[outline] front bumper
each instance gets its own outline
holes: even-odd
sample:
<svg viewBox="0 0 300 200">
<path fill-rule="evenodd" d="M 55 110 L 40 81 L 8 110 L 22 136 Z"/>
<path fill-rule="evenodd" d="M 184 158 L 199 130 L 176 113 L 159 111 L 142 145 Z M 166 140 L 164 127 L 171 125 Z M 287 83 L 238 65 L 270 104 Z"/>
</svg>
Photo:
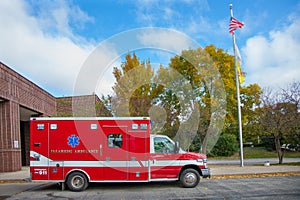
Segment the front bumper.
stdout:
<svg viewBox="0 0 300 200">
<path fill-rule="evenodd" d="M 206 169 L 201 169 L 203 179 L 204 178 L 210 178 L 211 176 L 210 168 L 204 168 Z"/>
</svg>

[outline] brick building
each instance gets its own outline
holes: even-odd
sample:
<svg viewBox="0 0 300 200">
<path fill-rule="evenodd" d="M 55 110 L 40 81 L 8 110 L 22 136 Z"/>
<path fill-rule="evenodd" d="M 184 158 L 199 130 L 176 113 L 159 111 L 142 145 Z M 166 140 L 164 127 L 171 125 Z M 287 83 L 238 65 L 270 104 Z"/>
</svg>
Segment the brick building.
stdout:
<svg viewBox="0 0 300 200">
<path fill-rule="evenodd" d="M 57 98 L 57 116 L 68 117 L 72 116 L 85 117 L 99 117 L 112 116 L 110 112 L 105 107 L 102 102 L 97 95 L 86 95 L 84 96 L 83 96 L 61 97 Z"/>
<path fill-rule="evenodd" d="M 1 62 L 0 63 L 0 172 L 8 172 L 21 170 L 21 166 L 29 165 L 29 143 L 30 139 L 29 132 L 29 121 L 31 116 L 72 116 L 75 109 L 75 116 L 110 116 L 109 112 L 96 95 L 90 95 L 74 97 L 68 97 L 56 98 L 29 80 L 25 78 Z"/>
</svg>

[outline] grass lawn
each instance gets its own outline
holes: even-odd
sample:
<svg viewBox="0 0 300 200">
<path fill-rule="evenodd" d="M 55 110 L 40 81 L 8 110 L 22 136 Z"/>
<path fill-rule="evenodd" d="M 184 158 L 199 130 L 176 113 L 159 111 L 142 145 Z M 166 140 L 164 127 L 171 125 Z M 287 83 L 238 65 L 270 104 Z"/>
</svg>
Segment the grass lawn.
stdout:
<svg viewBox="0 0 300 200">
<path fill-rule="evenodd" d="M 277 158 L 278 156 L 276 152 L 274 151 L 268 151 L 263 147 L 245 147 L 244 150 L 244 157 L 247 158 Z M 284 154 L 284 158 L 300 158 L 300 152 L 291 152 L 286 151 Z"/>
<path fill-rule="evenodd" d="M 274 151 L 268 151 L 263 147 L 244 147 L 243 151 L 244 153 L 244 157 L 245 159 L 254 158 L 276 158 L 278 157 L 276 152 Z M 210 160 L 227 159 L 227 160 L 240 159 L 239 154 L 238 152 L 233 155 L 234 156 L 226 157 L 209 157 Z M 285 152 L 284 157 L 285 158 L 300 158 L 300 152 Z"/>
<path fill-rule="evenodd" d="M 294 166 L 300 166 L 300 162 L 294 162 L 292 163 L 284 163 L 282 164 L 281 165 Z M 272 164 L 273 165 L 280 165 L 280 164 Z"/>
</svg>

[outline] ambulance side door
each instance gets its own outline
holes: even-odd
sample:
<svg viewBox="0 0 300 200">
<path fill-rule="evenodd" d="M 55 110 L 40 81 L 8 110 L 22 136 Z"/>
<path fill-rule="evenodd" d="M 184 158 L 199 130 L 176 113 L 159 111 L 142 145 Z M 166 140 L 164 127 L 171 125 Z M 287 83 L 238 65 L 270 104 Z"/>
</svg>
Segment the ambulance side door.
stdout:
<svg viewBox="0 0 300 200">
<path fill-rule="evenodd" d="M 32 179 L 35 180 L 49 180 L 49 145 L 48 147 L 49 141 L 48 143 L 49 137 L 49 124 L 44 122 L 45 121 L 32 120 L 30 124 L 30 171 L 32 175 Z"/>
<path fill-rule="evenodd" d="M 104 138 L 100 145 L 100 159 L 103 163 L 103 180 L 128 180 L 127 174 L 128 168 L 128 152 L 127 131 L 127 127 L 104 127 L 103 129 L 105 137 Z"/>
<path fill-rule="evenodd" d="M 179 165 L 178 154 L 175 154 L 175 146 L 168 138 L 159 136 L 154 136 L 156 137 L 151 138 L 153 144 L 154 152 L 153 151 L 150 155 L 151 179 L 159 179 L 163 178 L 176 179 L 179 173 L 181 168 Z"/>
</svg>

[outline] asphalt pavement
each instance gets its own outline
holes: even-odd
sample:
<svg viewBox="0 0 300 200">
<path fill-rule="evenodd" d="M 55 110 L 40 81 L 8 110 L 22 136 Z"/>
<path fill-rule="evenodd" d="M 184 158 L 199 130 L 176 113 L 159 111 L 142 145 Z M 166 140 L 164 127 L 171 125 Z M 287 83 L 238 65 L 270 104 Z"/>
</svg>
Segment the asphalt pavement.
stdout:
<svg viewBox="0 0 300 200">
<path fill-rule="evenodd" d="M 211 199 L 245 199 L 249 200 L 258 199 L 258 200 L 265 199 L 280 200 L 284 199 L 289 200 L 299 200 L 300 192 L 300 176 L 273 176 L 269 177 L 247 178 L 215 179 L 202 179 L 196 188 L 183 188 L 176 182 L 163 182 L 141 183 L 100 183 L 90 184 L 86 191 L 78 192 L 73 192 L 68 190 L 62 191 L 60 189 L 56 184 L 46 184 L 9 196 L 10 195 L 0 197 L 1 200 L 5 198 L 8 200 L 40 200 L 53 199 L 86 200 L 111 199 L 134 200 L 151 200 L 155 199 L 172 200 L 188 200 Z"/>
<path fill-rule="evenodd" d="M 212 175 L 211 179 L 226 178 L 250 178 L 254 177 L 275 176 L 300 176 L 300 166 L 280 165 L 275 165 L 273 164 L 278 163 L 278 159 L 244 159 L 244 167 L 239 167 L 240 160 L 210 160 L 209 165 Z M 0 173 L 0 200 L 4 199 L 11 196 L 22 192 L 49 185 L 49 183 L 34 183 L 30 182 L 30 176 L 29 167 L 23 167 L 21 171 L 13 172 Z M 300 158 L 296 159 L 285 159 L 284 163 L 285 162 L 300 162 Z M 271 165 L 263 165 L 267 162 Z"/>
<path fill-rule="evenodd" d="M 278 165 L 273 165 L 278 163 L 278 158 L 270 158 L 266 159 L 260 158 L 258 159 L 244 159 L 244 167 L 240 167 L 240 160 L 208 160 L 208 164 L 211 169 L 212 177 L 217 176 L 235 175 L 248 174 L 248 175 L 255 174 L 268 174 L 277 173 L 275 174 L 294 172 L 292 173 L 299 172 L 300 174 L 300 166 Z M 23 167 L 21 171 L 13 172 L 0 173 L 0 183 L 9 182 L 24 181 L 29 181 L 30 176 L 29 167 Z M 284 163 L 300 162 L 300 158 L 285 158 Z M 268 166 L 263 166 L 267 163 L 271 164 Z"/>
</svg>

